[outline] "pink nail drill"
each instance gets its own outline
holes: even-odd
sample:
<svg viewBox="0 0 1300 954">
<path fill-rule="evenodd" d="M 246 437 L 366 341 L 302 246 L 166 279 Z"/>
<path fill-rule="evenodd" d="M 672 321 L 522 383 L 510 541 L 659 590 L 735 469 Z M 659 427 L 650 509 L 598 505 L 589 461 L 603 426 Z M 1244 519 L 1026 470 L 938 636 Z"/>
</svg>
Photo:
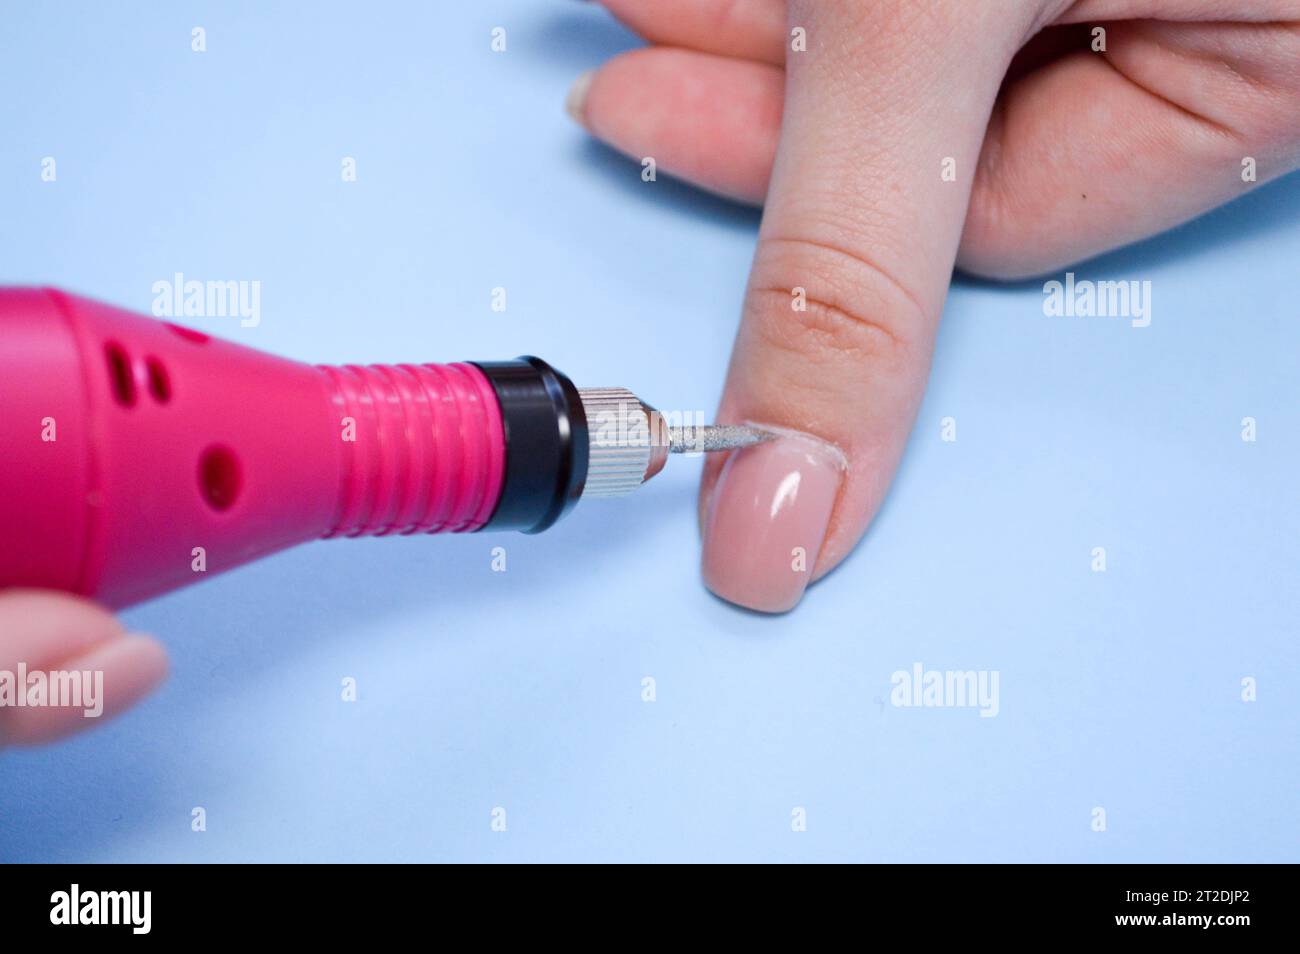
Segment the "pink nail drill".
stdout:
<svg viewBox="0 0 1300 954">
<path fill-rule="evenodd" d="M 629 494 L 662 468 L 669 452 L 726 450 L 762 441 L 767 433 L 737 425 L 669 429 L 659 413 L 624 388 L 577 389 L 567 377 L 536 357 L 475 363 L 310 366 L 213 338 L 205 334 L 51 289 L 0 288 L 0 586 L 54 588 L 93 597 L 111 607 L 126 606 L 299 543 L 325 537 L 514 529 L 535 533 L 548 528 L 580 498 Z M 206 573 L 194 571 L 201 553 Z"/>
</svg>

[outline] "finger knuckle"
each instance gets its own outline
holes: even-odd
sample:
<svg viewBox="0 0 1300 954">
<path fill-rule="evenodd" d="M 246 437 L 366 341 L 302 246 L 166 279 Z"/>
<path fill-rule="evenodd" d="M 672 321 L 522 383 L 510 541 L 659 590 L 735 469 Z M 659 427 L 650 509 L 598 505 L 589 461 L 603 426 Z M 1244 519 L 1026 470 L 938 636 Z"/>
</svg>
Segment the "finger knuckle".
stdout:
<svg viewBox="0 0 1300 954">
<path fill-rule="evenodd" d="M 751 308 L 760 333 L 774 347 L 803 354 L 827 351 L 837 354 L 851 353 L 888 367 L 906 365 L 923 341 L 931 321 L 916 295 L 883 268 L 857 252 L 808 240 L 765 237 L 758 246 L 751 284 Z"/>
</svg>

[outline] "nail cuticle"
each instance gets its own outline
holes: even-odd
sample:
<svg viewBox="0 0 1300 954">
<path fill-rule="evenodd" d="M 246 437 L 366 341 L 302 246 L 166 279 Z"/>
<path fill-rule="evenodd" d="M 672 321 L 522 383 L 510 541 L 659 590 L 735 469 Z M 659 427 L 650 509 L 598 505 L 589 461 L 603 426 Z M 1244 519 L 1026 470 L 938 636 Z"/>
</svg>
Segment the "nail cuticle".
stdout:
<svg viewBox="0 0 1300 954">
<path fill-rule="evenodd" d="M 838 445 L 806 432 L 761 421 L 746 419 L 743 424 L 774 433 L 780 440 L 807 445 L 815 453 L 821 457 L 833 460 L 841 470 L 846 472 L 849 468 L 848 457 Z"/>
</svg>

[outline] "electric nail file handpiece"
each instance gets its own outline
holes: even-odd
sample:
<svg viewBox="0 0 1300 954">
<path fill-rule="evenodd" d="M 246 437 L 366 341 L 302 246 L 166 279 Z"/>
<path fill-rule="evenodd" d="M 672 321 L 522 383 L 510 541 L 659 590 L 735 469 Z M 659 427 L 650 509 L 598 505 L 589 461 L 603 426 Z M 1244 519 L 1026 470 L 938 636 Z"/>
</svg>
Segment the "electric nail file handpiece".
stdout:
<svg viewBox="0 0 1300 954">
<path fill-rule="evenodd" d="M 577 389 L 567 377 L 538 358 L 475 363 L 310 366 L 213 338 L 195 331 L 51 289 L 0 289 L 0 585 L 54 588 L 90 596 L 114 608 L 128 605 L 307 540 L 327 537 L 514 529 L 535 534 L 549 527 L 581 498 L 629 494 L 662 468 L 669 452 L 723 450 L 759 442 L 768 434 L 745 426 L 668 428 L 661 415 L 624 388 Z"/>
</svg>

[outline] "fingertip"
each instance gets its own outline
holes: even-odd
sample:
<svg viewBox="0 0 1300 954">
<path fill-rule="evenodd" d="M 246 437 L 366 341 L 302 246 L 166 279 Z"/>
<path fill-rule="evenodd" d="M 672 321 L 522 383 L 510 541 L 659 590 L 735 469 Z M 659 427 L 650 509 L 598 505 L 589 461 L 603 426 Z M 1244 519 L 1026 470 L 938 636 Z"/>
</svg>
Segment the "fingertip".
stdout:
<svg viewBox="0 0 1300 954">
<path fill-rule="evenodd" d="M 156 688 L 166 676 L 169 666 L 165 648 L 155 637 L 140 634 L 125 634 L 97 645 L 87 652 L 64 660 L 48 670 L 28 670 L 23 704 L 0 710 L 0 745 L 34 745 L 47 743 L 92 727 L 125 711 Z M 33 694 L 32 685 L 42 686 L 37 695 Z"/>
<path fill-rule="evenodd" d="M 631 50 L 576 78 L 566 97 L 566 112 L 590 134 L 615 150 L 643 163 L 652 157 L 659 172 L 678 177 L 708 190 L 745 203 L 761 203 L 766 190 L 779 135 L 783 98 L 783 71 L 775 67 L 677 48 L 653 47 Z"/>
<path fill-rule="evenodd" d="M 153 691 L 164 681 L 170 670 L 170 660 L 164 644 L 151 634 L 130 633 L 111 644 L 113 665 L 117 668 L 120 681 L 116 689 L 122 708 L 126 708 Z"/>
</svg>

